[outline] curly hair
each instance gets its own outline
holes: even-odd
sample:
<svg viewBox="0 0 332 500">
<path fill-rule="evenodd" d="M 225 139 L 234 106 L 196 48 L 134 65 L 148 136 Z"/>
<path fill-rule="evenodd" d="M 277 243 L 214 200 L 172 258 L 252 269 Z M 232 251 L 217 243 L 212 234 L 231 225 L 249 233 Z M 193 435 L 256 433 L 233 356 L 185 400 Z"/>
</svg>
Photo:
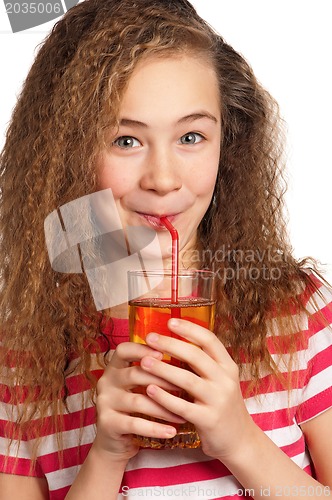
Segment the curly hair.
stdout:
<svg viewBox="0 0 332 500">
<path fill-rule="evenodd" d="M 5 373 L 9 384 L 24 388 L 25 401 L 17 418 L 18 425 L 51 412 L 55 421 L 64 411 L 69 354 L 77 352 L 80 369 L 88 378 L 93 396 L 97 382 L 91 374 L 91 349 L 98 349 L 100 315 L 96 313 L 85 275 L 57 273 L 51 269 L 45 245 L 43 226 L 46 215 L 61 205 L 97 190 L 96 159 L 104 147 L 106 131 L 117 125 L 119 105 L 130 77 L 140 59 L 153 56 L 166 57 L 176 54 L 200 56 L 211 62 L 218 76 L 221 96 L 222 136 L 220 165 L 213 201 L 199 227 L 198 246 L 200 265 L 217 271 L 217 333 L 229 347 L 235 360 L 240 364 L 244 357 L 251 360 L 252 379 L 257 381 L 262 365 L 278 374 L 266 345 L 268 324 L 272 314 L 284 318 L 294 305 L 302 308 L 298 291 L 313 285 L 305 268 L 309 261 L 298 262 L 293 258 L 283 219 L 283 197 L 285 186 L 283 179 L 282 131 L 276 103 L 256 79 L 248 63 L 209 26 L 186 0 L 87 0 L 73 7 L 56 25 L 40 49 L 28 75 L 13 113 L 1 159 L 0 260 L 2 284 L 0 314 L 2 325 L 0 362 L 16 368 Z M 15 392 L 14 403 L 23 395 Z M 100 365 L 105 366 L 101 355 Z"/>
</svg>

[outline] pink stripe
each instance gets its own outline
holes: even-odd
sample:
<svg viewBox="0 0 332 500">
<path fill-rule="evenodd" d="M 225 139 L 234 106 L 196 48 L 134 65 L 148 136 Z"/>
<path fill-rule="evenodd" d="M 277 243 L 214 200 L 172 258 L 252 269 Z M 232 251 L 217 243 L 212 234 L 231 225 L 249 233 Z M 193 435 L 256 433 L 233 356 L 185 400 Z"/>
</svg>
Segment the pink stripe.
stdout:
<svg viewBox="0 0 332 500">
<path fill-rule="evenodd" d="M 310 365 L 312 365 L 311 376 L 317 375 L 317 374 L 330 367 L 331 363 L 332 355 L 332 342 L 330 346 L 316 354 L 316 356 L 310 361 Z M 332 331 L 331 333 L 331 343 L 332 341 Z"/>
<path fill-rule="evenodd" d="M 31 460 L 27 459 L 12 457 L 5 457 L 2 455 L 0 455 L 0 471 L 4 473 L 36 477 L 45 477 L 38 463 L 36 464 L 35 468 L 31 467 Z"/>
<path fill-rule="evenodd" d="M 122 484 L 132 488 L 160 486 L 169 486 L 183 484 L 200 481 L 210 480 L 224 477 L 230 475 L 229 471 L 222 463 L 217 460 L 209 460 L 211 461 L 187 464 L 169 467 L 168 466 L 166 471 L 164 468 L 143 468 L 125 472 Z"/>
<path fill-rule="evenodd" d="M 63 424 L 61 428 L 64 431 L 76 430 L 80 428 L 80 423 L 81 421 L 84 427 L 95 424 L 96 420 L 96 410 L 94 406 L 89 408 L 68 414 L 63 416 Z M 0 420 L 0 437 L 7 438 L 8 434 L 16 440 L 18 433 L 18 424 L 11 422 L 9 423 L 5 420 Z M 43 419 L 43 425 L 41 429 L 38 429 L 38 434 L 43 437 L 55 434 L 55 427 L 51 417 L 47 417 Z M 28 430 L 30 435 L 35 435 L 34 430 L 35 428 L 37 433 L 37 421 L 33 421 L 29 424 L 29 428 L 21 439 L 24 441 L 28 440 L 27 435 Z"/>
<path fill-rule="evenodd" d="M 1 383 L 0 386 L 1 402 L 9 404 L 11 401 L 15 404 L 20 404 L 24 402 L 28 394 L 28 388 L 25 386 L 18 386 L 10 387 Z M 69 395 L 73 395 L 89 390 L 91 387 L 91 383 L 87 380 L 83 374 L 73 376 L 66 378 L 66 386 L 67 386 Z M 91 374 L 97 378 L 97 381 L 103 373 L 102 368 L 97 370 L 92 370 Z M 35 401 L 38 397 L 38 391 L 36 388 L 35 393 Z"/>
<path fill-rule="evenodd" d="M 70 488 L 70 486 L 65 487 L 61 488 L 60 488 L 56 490 L 50 491 L 49 500 L 64 500 Z"/>
<path fill-rule="evenodd" d="M 63 451 L 63 462 L 66 468 L 79 465 L 82 465 L 88 454 L 92 444 L 91 442 L 90 444 L 82 445 L 78 448 L 79 447 L 68 448 Z M 46 475 L 53 472 L 58 471 L 61 467 L 58 452 L 53 452 L 39 457 L 38 462 L 42 471 Z"/>
<path fill-rule="evenodd" d="M 309 319 L 309 329 L 312 334 L 314 334 L 323 329 L 327 326 L 326 323 L 331 324 L 332 322 L 332 302 L 331 302 L 317 312 L 311 315 Z M 323 314 L 324 318 L 321 318 Z M 325 317 L 325 322 L 324 320 Z"/>
<path fill-rule="evenodd" d="M 252 418 L 258 427 L 265 432 L 275 429 L 287 428 L 289 425 L 293 425 L 293 418 L 296 410 L 293 406 L 293 408 L 287 408 L 273 411 L 269 412 L 255 414 L 251 415 Z"/>
<path fill-rule="evenodd" d="M 304 436 L 302 435 L 297 441 L 291 444 L 284 446 L 280 448 L 285 454 L 291 458 L 304 453 L 305 449 L 305 445 Z"/>
<path fill-rule="evenodd" d="M 280 379 L 273 374 L 268 375 L 264 377 L 258 381 L 258 386 L 257 390 L 259 395 L 263 395 L 280 391 L 288 390 L 291 381 L 292 388 L 295 389 L 301 388 L 304 386 L 307 375 L 307 370 L 297 370 L 299 371 L 294 371 L 290 374 L 286 373 L 280 373 Z M 245 398 L 250 398 L 248 397 L 254 396 L 254 392 L 250 393 L 250 388 L 251 380 L 246 380 L 240 382 L 242 392 Z M 291 377 L 291 380 L 288 378 Z"/>
<path fill-rule="evenodd" d="M 330 386 L 324 391 L 314 396 L 298 407 L 297 414 L 297 419 L 298 423 L 300 423 L 310 419 L 331 408 L 332 408 L 332 387 Z"/>
</svg>

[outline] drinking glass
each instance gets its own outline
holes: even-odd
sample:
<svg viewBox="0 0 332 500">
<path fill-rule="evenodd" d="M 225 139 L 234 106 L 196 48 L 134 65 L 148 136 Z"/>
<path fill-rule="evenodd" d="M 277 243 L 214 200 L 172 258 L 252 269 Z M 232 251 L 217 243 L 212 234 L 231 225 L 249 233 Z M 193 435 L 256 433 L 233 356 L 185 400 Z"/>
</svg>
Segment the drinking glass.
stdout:
<svg viewBox="0 0 332 500">
<path fill-rule="evenodd" d="M 172 292 L 174 281 L 171 271 L 128 271 L 129 313 L 129 327 L 130 341 L 145 344 L 146 335 L 151 332 L 179 338 L 176 334 L 170 331 L 167 326 L 168 320 L 172 317 L 183 318 L 210 330 L 214 328 L 215 307 L 214 288 L 214 272 L 199 270 L 180 270 L 177 279 L 177 300 L 175 304 Z M 194 425 L 189 422 L 179 424 L 169 423 L 177 429 L 177 433 L 174 438 L 166 439 L 152 438 L 136 435 L 134 439 L 141 447 L 158 449 L 163 448 L 196 448 L 200 446 L 200 439 Z M 169 355 L 164 352 L 163 361 L 182 368 L 191 370 L 187 364 Z M 181 389 L 172 393 L 189 401 L 193 400 L 191 396 Z M 145 387 L 138 387 L 133 390 L 145 394 Z M 150 420 L 161 421 L 144 415 L 138 415 Z"/>
</svg>

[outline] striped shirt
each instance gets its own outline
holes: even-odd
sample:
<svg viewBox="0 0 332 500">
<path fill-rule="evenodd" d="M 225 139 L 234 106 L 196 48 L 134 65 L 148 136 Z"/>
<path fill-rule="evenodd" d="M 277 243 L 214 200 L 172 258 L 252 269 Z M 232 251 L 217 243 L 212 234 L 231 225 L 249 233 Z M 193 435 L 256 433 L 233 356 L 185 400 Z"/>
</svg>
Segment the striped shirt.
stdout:
<svg viewBox="0 0 332 500">
<path fill-rule="evenodd" d="M 245 398 L 245 404 L 254 421 L 278 447 L 311 476 L 313 472 L 300 425 L 332 407 L 332 329 L 327 325 L 332 325 L 332 293 L 320 284 L 325 301 L 316 292 L 313 297 L 322 315 L 313 308 L 310 296 L 306 290 L 303 295 L 309 315 L 301 313 L 300 322 L 303 341 L 298 351 L 291 379 L 294 383 L 290 391 L 268 373 L 260 378 L 258 396 Z M 63 419 L 63 467 L 59 462 L 57 438 L 45 418 L 45 433 L 38 454 L 36 465 L 32 469 L 30 460 L 33 441 L 23 440 L 19 446 L 12 446 L 8 456 L 4 427 L 8 418 L 6 397 L 0 404 L 0 472 L 45 477 L 48 483 L 51 500 L 64 499 L 88 453 L 96 433 L 96 420 L 95 407 L 90 401 L 88 384 L 81 374 L 73 374 L 68 377 L 68 410 Z M 231 497 L 235 499 L 250 495 L 250 491 L 244 491 L 238 482 L 221 462 L 204 454 L 201 449 L 173 450 L 161 450 L 143 449 L 128 463 L 123 479 L 118 498 L 153 497 L 172 497 L 211 500 Z M 112 348 L 122 341 L 128 340 L 128 320 L 113 319 L 115 329 L 106 328 L 104 334 L 109 335 Z M 270 335 L 268 342 L 269 349 L 281 372 L 287 373 L 287 354 L 279 355 L 276 343 Z M 244 369 L 241 384 L 244 393 L 251 379 L 245 375 L 248 371 Z M 83 397 L 86 405 L 82 421 L 81 410 Z M 103 372 L 97 368 L 94 373 L 98 378 Z"/>
</svg>

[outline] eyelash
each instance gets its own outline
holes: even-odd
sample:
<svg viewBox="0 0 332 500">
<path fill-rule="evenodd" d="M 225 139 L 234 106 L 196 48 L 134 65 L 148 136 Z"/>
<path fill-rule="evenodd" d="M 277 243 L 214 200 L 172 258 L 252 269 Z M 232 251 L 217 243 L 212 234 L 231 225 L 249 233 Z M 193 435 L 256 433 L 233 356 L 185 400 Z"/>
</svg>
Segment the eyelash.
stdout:
<svg viewBox="0 0 332 500">
<path fill-rule="evenodd" d="M 131 140 L 139 142 L 138 139 L 135 138 L 131 136 L 121 136 L 117 138 L 117 139 L 113 141 L 112 145 L 118 146 L 119 148 L 124 149 L 131 149 L 131 147 L 121 146 L 120 147 L 119 141 L 124 140 Z M 137 147 L 136 145 L 135 147 Z"/>
<path fill-rule="evenodd" d="M 189 145 L 193 145 L 201 142 L 206 139 L 205 138 L 202 134 L 195 132 L 189 132 L 180 137 L 179 141 L 184 138 L 190 136 L 199 136 L 200 140 L 198 142 L 196 141 L 193 143 L 187 143 L 188 146 Z M 181 144 L 186 144 L 182 142 Z"/>
<path fill-rule="evenodd" d="M 205 138 L 202 134 L 195 132 L 189 132 L 180 137 L 180 139 L 176 142 L 183 145 L 194 145 L 199 143 L 206 139 Z M 114 145 L 122 149 L 131 149 L 139 146 L 132 146 L 126 147 L 127 146 L 122 146 L 118 143 L 122 140 L 137 141 L 140 145 L 140 141 L 134 137 L 132 136 L 121 136 L 119 137 L 113 141 L 112 145 Z M 195 140 L 194 144 L 189 142 L 187 143 L 183 142 L 179 142 L 184 138 L 189 136 L 192 136 L 199 137 L 199 141 Z"/>
</svg>

